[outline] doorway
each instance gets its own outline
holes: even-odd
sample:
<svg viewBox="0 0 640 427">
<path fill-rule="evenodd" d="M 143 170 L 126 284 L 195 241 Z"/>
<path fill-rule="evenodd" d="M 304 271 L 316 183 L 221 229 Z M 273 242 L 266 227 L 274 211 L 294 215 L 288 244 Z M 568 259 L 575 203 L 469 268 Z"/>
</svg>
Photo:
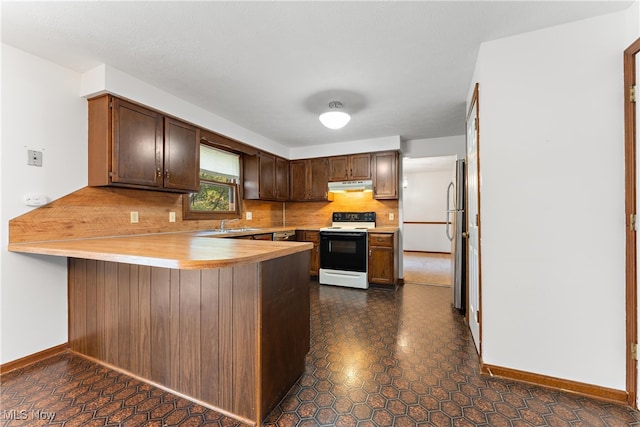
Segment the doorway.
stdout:
<svg viewBox="0 0 640 427">
<path fill-rule="evenodd" d="M 452 247 L 446 233 L 447 221 L 447 188 L 455 177 L 455 164 L 457 155 L 446 156 L 409 158 L 403 158 L 403 196 L 402 200 L 403 222 L 403 270 L 405 283 L 451 287 L 452 283 Z"/>
</svg>

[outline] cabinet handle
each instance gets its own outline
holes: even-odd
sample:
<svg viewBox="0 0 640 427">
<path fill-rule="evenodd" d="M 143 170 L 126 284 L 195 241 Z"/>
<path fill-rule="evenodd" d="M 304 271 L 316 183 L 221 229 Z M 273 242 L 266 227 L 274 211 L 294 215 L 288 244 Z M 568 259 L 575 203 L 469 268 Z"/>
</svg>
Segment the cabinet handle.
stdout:
<svg viewBox="0 0 640 427">
<path fill-rule="evenodd" d="M 372 251 L 370 248 L 369 253 L 369 257 L 373 256 L 372 255 Z"/>
<path fill-rule="evenodd" d="M 165 172 L 165 179 L 169 179 L 170 174 L 168 170 Z"/>
<path fill-rule="evenodd" d="M 157 178 L 161 178 L 162 177 L 162 173 L 160 168 L 157 168 L 156 175 L 157 173 Z"/>
</svg>

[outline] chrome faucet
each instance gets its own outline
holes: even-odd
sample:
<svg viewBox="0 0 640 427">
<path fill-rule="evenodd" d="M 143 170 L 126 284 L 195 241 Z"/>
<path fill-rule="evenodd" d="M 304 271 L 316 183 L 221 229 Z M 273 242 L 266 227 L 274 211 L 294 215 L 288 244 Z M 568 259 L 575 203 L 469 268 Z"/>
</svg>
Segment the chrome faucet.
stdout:
<svg viewBox="0 0 640 427">
<path fill-rule="evenodd" d="M 238 221 L 239 219 L 235 218 L 237 219 L 226 220 L 222 220 L 220 224 L 220 230 L 223 231 L 225 230 L 225 222 L 227 222 Z"/>
</svg>

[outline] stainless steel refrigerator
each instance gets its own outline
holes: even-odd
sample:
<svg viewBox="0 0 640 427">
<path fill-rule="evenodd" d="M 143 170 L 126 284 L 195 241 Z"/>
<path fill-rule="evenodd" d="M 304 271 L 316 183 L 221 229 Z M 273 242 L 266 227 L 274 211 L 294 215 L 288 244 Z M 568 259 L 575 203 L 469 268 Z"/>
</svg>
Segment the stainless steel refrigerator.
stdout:
<svg viewBox="0 0 640 427">
<path fill-rule="evenodd" d="M 448 238 L 451 242 L 452 260 L 451 266 L 452 270 L 453 307 L 464 312 L 466 305 L 466 239 L 463 239 L 463 234 L 466 230 L 465 199 L 465 164 L 464 160 L 456 160 L 455 179 L 449 185 L 447 191 L 446 232 Z"/>
</svg>

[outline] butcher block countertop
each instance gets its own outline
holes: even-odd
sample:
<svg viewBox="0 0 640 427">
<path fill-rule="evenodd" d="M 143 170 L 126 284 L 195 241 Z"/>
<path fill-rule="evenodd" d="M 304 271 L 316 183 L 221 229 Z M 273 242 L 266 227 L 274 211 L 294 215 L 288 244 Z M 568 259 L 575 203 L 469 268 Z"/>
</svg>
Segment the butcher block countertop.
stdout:
<svg viewBox="0 0 640 427">
<path fill-rule="evenodd" d="M 300 242 L 263 241 L 220 238 L 212 238 L 201 232 L 181 232 L 113 237 L 9 244 L 8 249 L 13 252 L 29 253 L 116 262 L 177 269 L 200 269 L 219 268 L 248 263 L 256 263 L 313 249 L 312 243 Z"/>
</svg>

